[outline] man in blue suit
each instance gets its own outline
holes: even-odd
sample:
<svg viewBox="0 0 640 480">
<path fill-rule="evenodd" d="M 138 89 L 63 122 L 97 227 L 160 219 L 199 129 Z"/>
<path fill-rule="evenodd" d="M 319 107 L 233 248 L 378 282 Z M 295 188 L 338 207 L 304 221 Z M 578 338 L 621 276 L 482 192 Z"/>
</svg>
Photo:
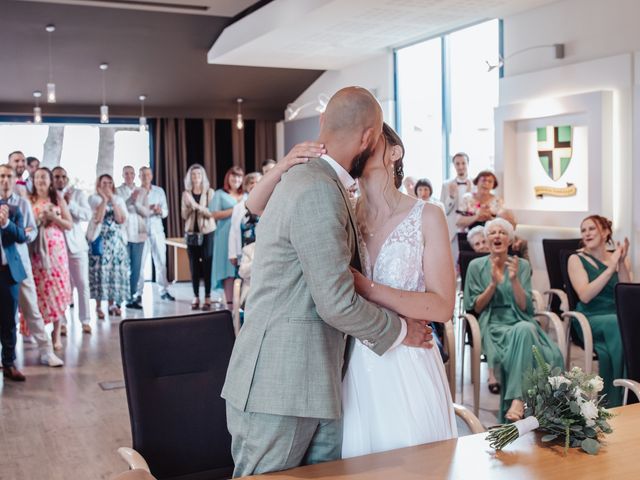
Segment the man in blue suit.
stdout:
<svg viewBox="0 0 640 480">
<path fill-rule="evenodd" d="M 10 206 L 3 199 L 0 203 L 0 333 L 1 355 L 4 378 L 16 381 L 24 381 L 25 377 L 15 366 L 16 324 L 15 320 L 19 293 L 19 285 L 26 277 L 26 273 L 18 252 L 16 248 L 16 243 L 24 243 L 26 239 L 22 213 L 16 207 Z M 9 164 L 0 165 L 0 191 L 4 191 L 13 187 L 14 173 L 13 169 Z"/>
</svg>

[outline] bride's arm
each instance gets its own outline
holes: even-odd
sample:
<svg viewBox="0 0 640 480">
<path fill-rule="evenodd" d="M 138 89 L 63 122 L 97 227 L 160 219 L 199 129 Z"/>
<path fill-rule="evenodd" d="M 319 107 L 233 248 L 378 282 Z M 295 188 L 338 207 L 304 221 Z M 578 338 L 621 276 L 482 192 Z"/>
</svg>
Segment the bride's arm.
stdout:
<svg viewBox="0 0 640 480">
<path fill-rule="evenodd" d="M 423 213 L 422 228 L 425 245 L 423 257 L 423 264 L 426 292 L 413 292 L 396 289 L 378 283 L 374 283 L 358 272 L 354 273 L 357 292 L 369 300 L 379 305 L 396 312 L 401 316 L 418 320 L 425 320 L 439 322 L 446 322 L 452 318 L 455 300 L 455 275 L 446 221 L 442 210 L 437 205 L 427 204 L 424 208 Z"/>
<path fill-rule="evenodd" d="M 283 174 L 296 164 L 308 162 L 309 158 L 322 156 L 326 151 L 323 144 L 312 142 L 304 142 L 293 147 L 291 151 L 267 173 L 263 176 L 250 193 L 245 204 L 248 210 L 255 215 L 262 215 L 270 197 Z"/>
</svg>

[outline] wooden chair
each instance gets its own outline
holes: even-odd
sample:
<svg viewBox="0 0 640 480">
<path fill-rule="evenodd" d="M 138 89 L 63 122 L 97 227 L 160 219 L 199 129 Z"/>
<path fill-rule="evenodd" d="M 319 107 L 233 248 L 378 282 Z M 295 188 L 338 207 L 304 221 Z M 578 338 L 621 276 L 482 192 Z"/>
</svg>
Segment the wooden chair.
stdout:
<svg viewBox="0 0 640 480">
<path fill-rule="evenodd" d="M 242 283 L 242 279 L 235 279 L 234 283 L 233 292 L 233 309 L 232 314 L 234 331 L 236 336 L 238 335 L 240 328 L 241 324 L 240 320 L 241 300 Z"/>
<path fill-rule="evenodd" d="M 476 415 L 473 414 L 470 410 L 463 406 L 455 403 L 453 405 L 456 416 L 461 418 L 465 423 L 470 430 L 472 434 L 482 433 L 486 431 L 486 430 Z"/>
</svg>

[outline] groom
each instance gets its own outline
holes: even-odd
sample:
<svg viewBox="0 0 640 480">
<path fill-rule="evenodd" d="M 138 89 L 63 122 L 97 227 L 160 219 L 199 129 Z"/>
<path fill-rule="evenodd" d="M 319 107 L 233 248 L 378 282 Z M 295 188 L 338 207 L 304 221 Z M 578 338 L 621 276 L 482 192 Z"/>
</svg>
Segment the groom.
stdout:
<svg viewBox="0 0 640 480">
<path fill-rule="evenodd" d="M 396 314 L 370 303 L 355 293 L 350 266 L 361 269 L 356 222 L 347 191 L 360 175 L 382 132 L 382 111 L 375 98 L 364 88 L 348 87 L 333 95 L 321 119 L 319 140 L 328 153 L 286 173 L 276 188 L 260 221 L 253 267 L 252 283 L 244 323 L 235 344 L 222 394 L 227 402 L 227 424 L 232 437 L 232 453 L 235 464 L 234 477 L 288 469 L 296 466 L 340 459 L 342 432 L 341 380 L 347 335 L 360 339 L 364 345 L 379 355 L 400 344 L 426 348 L 430 347 L 431 331 L 424 322 L 400 319 Z"/>
</svg>

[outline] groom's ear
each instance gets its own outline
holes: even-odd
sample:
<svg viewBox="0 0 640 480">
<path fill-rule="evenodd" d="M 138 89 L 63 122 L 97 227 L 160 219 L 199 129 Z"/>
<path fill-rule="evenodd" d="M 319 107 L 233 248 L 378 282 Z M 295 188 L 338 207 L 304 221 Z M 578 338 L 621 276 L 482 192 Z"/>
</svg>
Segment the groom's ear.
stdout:
<svg viewBox="0 0 640 480">
<path fill-rule="evenodd" d="M 359 150 L 360 153 L 368 149 L 370 146 L 375 147 L 375 143 L 377 143 L 377 139 L 374 138 L 375 132 L 373 127 L 368 127 L 363 133 Z M 376 140 L 376 142 L 373 141 Z"/>
</svg>

